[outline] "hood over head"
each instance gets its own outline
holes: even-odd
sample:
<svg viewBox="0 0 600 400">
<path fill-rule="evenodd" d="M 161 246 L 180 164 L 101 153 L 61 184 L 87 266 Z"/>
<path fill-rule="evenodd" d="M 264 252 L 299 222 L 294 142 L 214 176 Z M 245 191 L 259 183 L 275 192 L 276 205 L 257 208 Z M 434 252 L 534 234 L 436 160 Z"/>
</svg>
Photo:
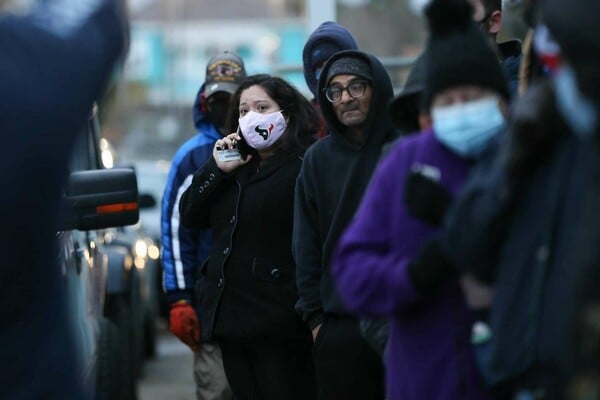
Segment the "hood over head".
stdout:
<svg viewBox="0 0 600 400">
<path fill-rule="evenodd" d="M 334 54 L 343 50 L 357 50 L 358 46 L 352 34 L 344 27 L 332 21 L 328 21 L 323 23 L 311 34 L 304 47 L 303 52 L 303 64 L 305 80 L 312 93 L 317 97 L 317 88 L 318 80 L 316 76 L 316 68 Z"/>
<path fill-rule="evenodd" d="M 321 74 L 318 85 L 318 99 L 321 106 L 322 113 L 329 131 L 334 137 L 343 137 L 347 127 L 342 124 L 338 119 L 333 108 L 333 104 L 328 101 L 324 91 L 333 75 L 330 74 L 330 69 L 336 65 L 338 60 L 356 58 L 364 64 L 368 65 L 372 77 L 371 82 L 373 93 L 366 122 L 365 124 L 368 135 L 366 145 L 373 144 L 380 145 L 394 130 L 388 110 L 388 106 L 389 102 L 393 96 L 393 89 L 390 77 L 387 71 L 379 59 L 372 55 L 358 50 L 345 50 L 337 53 L 330 58 L 325 65 Z"/>
<path fill-rule="evenodd" d="M 425 88 L 425 54 L 421 54 L 415 61 L 410 71 L 405 84 L 400 93 L 391 101 L 389 109 L 393 121 L 398 128 L 408 131 L 419 131 L 418 116 L 422 103 L 422 95 Z"/>
</svg>

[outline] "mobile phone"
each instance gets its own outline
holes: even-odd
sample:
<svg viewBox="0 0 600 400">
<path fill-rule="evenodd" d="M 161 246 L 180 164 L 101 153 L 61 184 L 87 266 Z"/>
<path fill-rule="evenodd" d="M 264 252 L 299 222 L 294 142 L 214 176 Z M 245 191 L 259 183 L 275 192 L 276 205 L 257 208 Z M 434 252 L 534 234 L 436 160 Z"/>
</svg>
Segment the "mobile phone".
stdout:
<svg viewBox="0 0 600 400">
<path fill-rule="evenodd" d="M 248 154 L 249 154 L 249 150 L 250 148 L 244 138 L 243 134 L 240 133 L 240 131 L 239 126 L 237 131 L 240 138 L 241 139 L 236 142 L 236 147 L 242 159 L 245 160 Z"/>
<path fill-rule="evenodd" d="M 237 132 L 241 139 L 233 142 L 232 147 L 228 149 L 217 147 L 217 150 L 219 161 L 226 161 L 245 160 L 247 156 L 247 151 L 248 147 L 247 143 L 243 140 L 243 136 L 239 133 L 240 130 L 238 125 Z"/>
</svg>

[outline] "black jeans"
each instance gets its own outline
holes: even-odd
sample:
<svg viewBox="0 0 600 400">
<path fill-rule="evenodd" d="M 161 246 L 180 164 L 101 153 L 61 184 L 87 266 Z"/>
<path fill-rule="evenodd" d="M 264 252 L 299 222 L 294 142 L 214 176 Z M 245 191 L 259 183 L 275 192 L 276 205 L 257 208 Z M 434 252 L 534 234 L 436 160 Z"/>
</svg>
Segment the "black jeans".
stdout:
<svg viewBox="0 0 600 400">
<path fill-rule="evenodd" d="M 315 399 L 316 395 L 314 369 L 311 357 L 312 340 L 309 331 L 305 337 L 285 342 L 277 342 L 266 339 L 228 339 L 220 341 L 224 370 L 236 400 L 307 400 Z"/>
<path fill-rule="evenodd" d="M 320 400 L 379 400 L 384 399 L 384 372 L 382 360 L 379 356 L 366 342 L 360 333 L 358 320 L 350 317 L 342 317 L 329 315 L 317 334 L 313 349 L 313 354 L 317 378 L 318 391 Z"/>
</svg>

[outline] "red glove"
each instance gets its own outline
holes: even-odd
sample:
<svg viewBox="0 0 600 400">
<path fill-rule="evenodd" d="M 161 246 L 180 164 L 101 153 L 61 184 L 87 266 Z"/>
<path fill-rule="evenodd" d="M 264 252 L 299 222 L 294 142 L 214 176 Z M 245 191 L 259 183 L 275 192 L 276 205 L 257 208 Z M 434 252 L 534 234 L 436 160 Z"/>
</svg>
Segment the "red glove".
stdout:
<svg viewBox="0 0 600 400">
<path fill-rule="evenodd" d="M 170 316 L 170 331 L 184 343 L 191 348 L 194 352 L 198 351 L 200 343 L 200 328 L 197 316 L 195 311 L 191 305 L 185 301 L 179 301 L 171 305 Z"/>
</svg>

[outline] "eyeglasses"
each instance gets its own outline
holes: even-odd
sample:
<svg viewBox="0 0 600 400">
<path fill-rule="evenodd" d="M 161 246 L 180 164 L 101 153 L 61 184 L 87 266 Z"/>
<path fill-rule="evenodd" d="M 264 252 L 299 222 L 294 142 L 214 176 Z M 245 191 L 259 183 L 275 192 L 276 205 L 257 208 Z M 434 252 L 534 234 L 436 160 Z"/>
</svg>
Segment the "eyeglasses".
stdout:
<svg viewBox="0 0 600 400">
<path fill-rule="evenodd" d="M 368 82 L 366 81 L 354 81 L 345 87 L 340 87 L 334 86 L 325 88 L 324 91 L 327 98 L 331 103 L 339 102 L 342 98 L 343 92 L 346 90 L 351 98 L 357 98 L 361 97 L 365 94 Z"/>
</svg>

